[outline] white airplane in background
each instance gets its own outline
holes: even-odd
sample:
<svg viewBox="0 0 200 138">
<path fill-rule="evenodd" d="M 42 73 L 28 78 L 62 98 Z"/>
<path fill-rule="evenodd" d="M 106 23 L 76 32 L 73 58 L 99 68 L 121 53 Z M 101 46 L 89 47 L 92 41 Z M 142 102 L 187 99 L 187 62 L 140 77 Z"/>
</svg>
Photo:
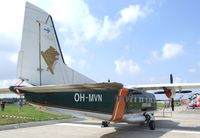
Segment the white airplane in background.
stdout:
<svg viewBox="0 0 200 138">
<path fill-rule="evenodd" d="M 22 37 L 21 48 L 18 55 L 17 76 L 21 81 L 20 83 L 15 86 L 11 86 L 9 89 L 14 92 L 24 96 L 27 101 L 34 105 L 45 106 L 47 110 L 49 110 L 65 114 L 70 114 L 79 117 L 94 117 L 102 120 L 102 124 L 105 128 L 111 122 L 126 122 L 130 123 L 145 122 L 149 124 L 150 129 L 155 129 L 155 121 L 153 111 L 156 110 L 156 100 L 153 94 L 145 92 L 147 90 L 162 90 L 169 98 L 173 98 L 177 90 L 200 88 L 200 83 L 195 83 L 179 84 L 173 83 L 169 84 L 147 85 L 139 85 L 126 87 L 120 83 L 114 83 L 108 82 L 98 83 L 82 74 L 69 67 L 65 64 L 56 32 L 52 17 L 48 13 L 28 2 L 26 4 Z M 33 86 L 20 86 L 22 81 L 25 81 Z"/>
</svg>

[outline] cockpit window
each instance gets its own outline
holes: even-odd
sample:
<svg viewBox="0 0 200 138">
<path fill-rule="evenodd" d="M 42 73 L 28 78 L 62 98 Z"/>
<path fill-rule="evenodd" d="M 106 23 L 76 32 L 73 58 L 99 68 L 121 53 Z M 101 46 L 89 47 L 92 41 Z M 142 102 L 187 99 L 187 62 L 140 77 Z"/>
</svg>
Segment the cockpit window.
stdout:
<svg viewBox="0 0 200 138">
<path fill-rule="evenodd" d="M 125 99 L 126 101 L 126 112 L 129 113 L 136 113 L 138 112 L 151 110 L 155 108 L 156 108 L 155 96 L 153 94 L 145 92 L 146 91 L 139 91 L 134 89 L 130 89 L 128 95 L 128 97 L 127 95 Z"/>
</svg>

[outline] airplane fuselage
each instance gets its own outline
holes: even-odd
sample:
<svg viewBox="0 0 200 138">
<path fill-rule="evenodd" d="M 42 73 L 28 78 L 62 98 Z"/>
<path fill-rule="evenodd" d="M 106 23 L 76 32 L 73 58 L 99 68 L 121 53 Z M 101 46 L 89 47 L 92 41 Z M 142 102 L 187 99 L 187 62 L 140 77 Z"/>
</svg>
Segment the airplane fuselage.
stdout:
<svg viewBox="0 0 200 138">
<path fill-rule="evenodd" d="M 101 84 L 97 84 L 81 85 L 81 87 L 74 85 L 68 85 L 64 87 L 59 87 L 53 88 L 53 86 L 47 89 L 42 89 L 42 87 L 38 86 L 34 88 L 28 88 L 24 87 L 20 88 L 20 92 L 24 93 L 25 99 L 30 103 L 47 107 L 47 108 L 58 112 L 64 113 L 64 111 L 75 116 L 85 116 L 92 117 L 115 122 L 127 120 L 123 118 L 132 114 L 140 114 L 151 111 L 156 110 L 156 100 L 154 95 L 150 93 L 145 92 L 132 89 L 123 88 L 121 84 L 115 83 L 103 83 Z"/>
</svg>

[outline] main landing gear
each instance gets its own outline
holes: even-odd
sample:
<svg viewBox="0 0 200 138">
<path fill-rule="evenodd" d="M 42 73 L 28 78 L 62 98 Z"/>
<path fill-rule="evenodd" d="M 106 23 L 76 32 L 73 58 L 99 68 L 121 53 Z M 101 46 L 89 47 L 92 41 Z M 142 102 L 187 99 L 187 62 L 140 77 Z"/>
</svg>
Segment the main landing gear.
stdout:
<svg viewBox="0 0 200 138">
<path fill-rule="evenodd" d="M 102 127 L 108 127 L 110 123 L 111 122 L 106 121 L 102 121 Z"/>
<path fill-rule="evenodd" d="M 155 130 L 155 118 L 153 113 L 144 113 L 145 119 L 146 119 L 145 122 L 146 123 L 149 125 L 150 130 Z"/>
</svg>

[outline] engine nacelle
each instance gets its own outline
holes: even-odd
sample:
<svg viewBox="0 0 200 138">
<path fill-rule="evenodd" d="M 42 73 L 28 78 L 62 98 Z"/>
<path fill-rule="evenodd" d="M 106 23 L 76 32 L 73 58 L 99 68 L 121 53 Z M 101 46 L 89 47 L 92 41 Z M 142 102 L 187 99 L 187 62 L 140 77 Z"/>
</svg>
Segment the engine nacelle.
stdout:
<svg viewBox="0 0 200 138">
<path fill-rule="evenodd" d="M 175 96 L 176 92 L 175 90 L 167 89 L 165 91 L 165 95 L 169 98 L 173 98 Z"/>
<path fill-rule="evenodd" d="M 166 90 L 165 93 L 165 94 L 169 99 L 172 95 L 171 90 Z"/>
</svg>

